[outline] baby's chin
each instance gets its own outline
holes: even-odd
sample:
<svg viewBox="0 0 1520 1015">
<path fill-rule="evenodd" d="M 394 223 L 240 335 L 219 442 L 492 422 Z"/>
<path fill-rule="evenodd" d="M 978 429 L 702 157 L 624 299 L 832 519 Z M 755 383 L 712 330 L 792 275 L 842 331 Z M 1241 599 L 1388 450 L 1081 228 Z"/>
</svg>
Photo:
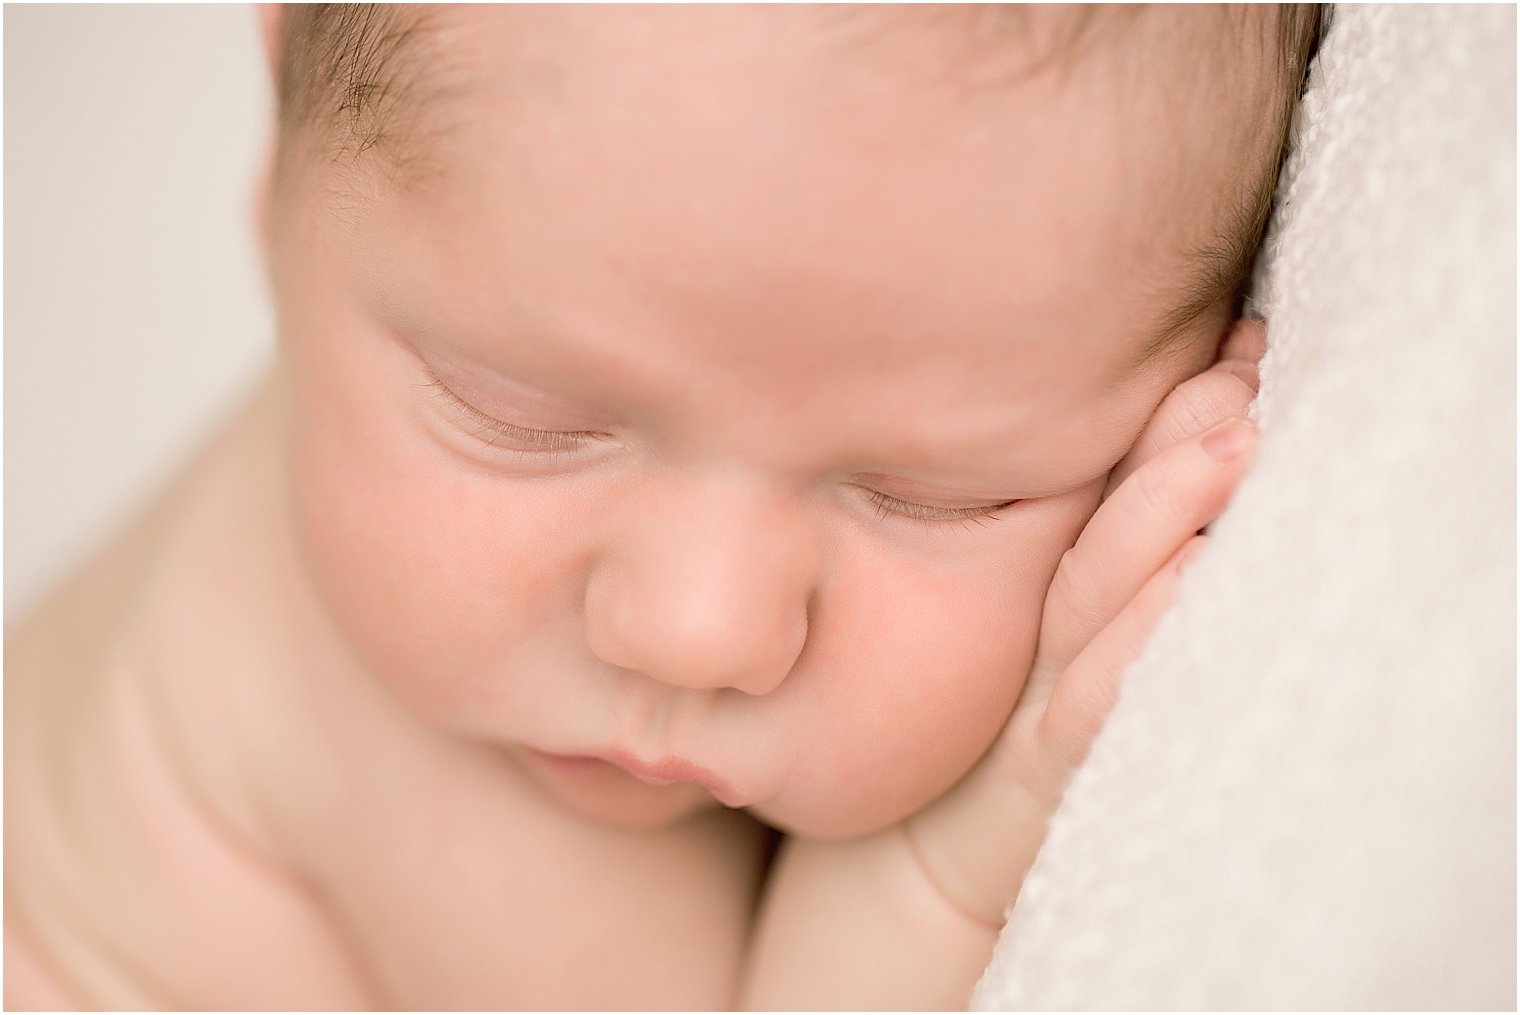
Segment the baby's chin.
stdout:
<svg viewBox="0 0 1520 1015">
<path fill-rule="evenodd" d="M 731 810 L 703 792 L 701 799 L 684 799 L 672 796 L 662 800 L 625 798 L 616 799 L 577 797 L 562 793 L 550 791 L 556 801 L 562 808 L 603 827 L 630 832 L 652 832 L 671 828 L 697 816 Z M 840 817 L 788 819 L 764 807 L 754 806 L 738 811 L 753 820 L 785 835 L 827 841 L 840 841 L 870 834 L 882 830 L 907 815 L 892 815 L 869 821 L 851 816 Z"/>
<path fill-rule="evenodd" d="M 873 834 L 907 818 L 916 809 L 893 802 L 880 802 L 875 806 L 868 806 L 868 802 L 856 798 L 846 801 L 837 801 L 829 806 L 801 809 L 790 806 L 784 801 L 756 805 L 745 810 L 751 817 L 788 836 L 828 841 L 846 840 Z"/>
<path fill-rule="evenodd" d="M 668 829 L 696 817 L 736 809 L 726 807 L 699 786 L 654 787 L 636 783 L 615 788 L 575 785 L 550 777 L 534 776 L 534 785 L 559 808 L 602 827 L 631 832 L 653 832 Z M 843 840 L 875 832 L 907 816 L 900 814 L 866 816 L 852 811 L 834 810 L 827 815 L 793 814 L 783 807 L 757 805 L 736 811 L 785 835 L 824 840 Z"/>
<path fill-rule="evenodd" d="M 721 805 L 709 798 L 705 801 L 648 802 L 644 801 L 590 802 L 567 800 L 559 796 L 559 801 L 566 810 L 606 828 L 631 832 L 650 832 L 668 829 L 704 813 L 723 809 Z"/>
<path fill-rule="evenodd" d="M 628 831 L 655 831 L 668 828 L 699 815 L 730 810 L 701 785 L 689 783 L 652 785 L 611 764 L 593 759 L 558 758 L 528 750 L 513 750 L 510 755 L 526 773 L 534 787 L 559 808 L 605 827 Z M 920 805 L 916 800 L 863 798 L 855 793 L 846 799 L 819 798 L 800 800 L 783 796 L 741 808 L 749 818 L 787 835 L 823 840 L 842 840 L 875 833 L 905 818 Z"/>
</svg>

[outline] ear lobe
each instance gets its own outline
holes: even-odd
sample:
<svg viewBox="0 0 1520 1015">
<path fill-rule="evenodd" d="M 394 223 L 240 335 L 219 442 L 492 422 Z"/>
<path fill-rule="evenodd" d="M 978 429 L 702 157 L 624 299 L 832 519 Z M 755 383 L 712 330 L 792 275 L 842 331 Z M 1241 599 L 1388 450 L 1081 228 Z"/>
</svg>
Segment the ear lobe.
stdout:
<svg viewBox="0 0 1520 1015">
<path fill-rule="evenodd" d="M 1267 348 L 1267 336 L 1265 323 L 1258 319 L 1243 316 L 1235 322 L 1222 344 L 1219 354 L 1219 359 L 1240 359 L 1255 363 L 1261 360 Z"/>
<path fill-rule="evenodd" d="M 263 163 L 254 181 L 250 209 L 254 231 L 258 243 L 266 290 L 272 291 L 273 282 L 270 258 L 272 248 L 271 215 L 272 191 L 280 147 L 279 129 L 276 125 L 267 145 Z M 272 94 L 278 102 L 281 41 L 285 18 L 284 5 L 277 3 L 261 3 L 256 6 Z"/>
<path fill-rule="evenodd" d="M 278 141 L 271 138 L 261 168 L 256 175 L 252 189 L 250 210 L 266 292 L 273 295 L 272 249 L 273 243 L 271 212 L 275 168 L 278 157 Z"/>
<path fill-rule="evenodd" d="M 281 3 L 262 3 L 257 7 L 270 80 L 278 90 L 278 81 L 282 30 L 284 23 L 284 9 Z"/>
</svg>

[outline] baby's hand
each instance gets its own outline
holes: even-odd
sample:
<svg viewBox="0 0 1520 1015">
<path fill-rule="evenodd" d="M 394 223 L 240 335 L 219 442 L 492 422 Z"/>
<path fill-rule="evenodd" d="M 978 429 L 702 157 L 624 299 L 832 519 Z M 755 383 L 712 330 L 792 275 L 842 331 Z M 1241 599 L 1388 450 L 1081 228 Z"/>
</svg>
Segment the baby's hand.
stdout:
<svg viewBox="0 0 1520 1015">
<path fill-rule="evenodd" d="M 1165 399 L 1128 456 L 1114 469 L 1099 508 L 1059 565 L 1046 598 L 1037 651 L 1028 682 L 999 740 L 958 786 L 906 821 L 902 829 L 926 874 L 950 902 L 974 918 L 998 927 L 1045 837 L 1048 820 L 1116 698 L 1121 672 L 1138 656 L 1158 620 L 1173 600 L 1181 570 L 1208 542 L 1199 531 L 1220 514 L 1252 459 L 1256 428 L 1242 417 L 1257 388 L 1255 365 L 1265 348 L 1265 332 L 1260 322 L 1242 320 L 1224 344 L 1215 366 L 1181 384 Z"/>
</svg>

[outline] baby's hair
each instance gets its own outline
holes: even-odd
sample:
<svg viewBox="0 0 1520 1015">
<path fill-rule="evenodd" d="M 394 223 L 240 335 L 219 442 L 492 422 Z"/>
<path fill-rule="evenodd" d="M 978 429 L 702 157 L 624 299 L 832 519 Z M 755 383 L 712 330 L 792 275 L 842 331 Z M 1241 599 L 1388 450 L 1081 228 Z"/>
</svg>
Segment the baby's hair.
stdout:
<svg viewBox="0 0 1520 1015">
<path fill-rule="evenodd" d="M 435 132 L 422 112 L 446 87 L 447 73 L 430 44 L 436 9 L 423 5 L 373 4 L 291 4 L 284 8 L 276 86 L 279 139 L 278 177 L 282 180 L 292 171 L 290 160 L 298 155 L 314 155 L 337 167 L 354 168 L 365 155 L 394 182 L 416 177 L 427 156 L 427 138 Z"/>
<path fill-rule="evenodd" d="M 277 179 L 285 179 L 293 153 L 322 158 L 335 167 L 355 168 L 362 159 L 394 184 L 414 183 L 425 178 L 439 156 L 439 143 L 450 131 L 440 112 L 450 104 L 436 101 L 454 89 L 458 79 L 435 41 L 444 29 L 438 6 L 298 3 L 285 8 L 278 79 L 280 158 Z M 1269 51 L 1277 60 L 1272 145 L 1212 240 L 1192 251 L 1193 279 L 1140 357 L 1144 363 L 1181 346 L 1203 316 L 1216 312 L 1224 321 L 1238 316 L 1272 205 L 1273 194 L 1309 64 L 1318 46 L 1328 4 L 1276 4 L 1276 18 L 1260 16 L 1261 7 L 1229 8 L 1231 14 L 1243 20 L 1255 18 L 1262 31 L 1276 32 Z M 920 28 L 957 27 L 974 46 L 962 51 L 952 77 L 1010 64 L 995 58 L 1013 33 L 1026 32 L 1030 23 L 1018 5 L 911 5 L 824 5 L 817 9 L 837 26 L 889 25 L 899 18 L 918 17 Z M 993 86 L 1050 65 L 1076 62 L 1085 37 L 1099 20 L 1099 8 L 1077 7 L 1045 42 L 1045 52 L 1035 61 L 1022 60 L 1011 77 L 995 73 Z M 1139 8 L 1121 7 L 1105 13 L 1135 13 Z"/>
<path fill-rule="evenodd" d="M 1189 325 L 1223 301 L 1228 300 L 1227 321 L 1239 317 L 1271 211 L 1277 182 L 1286 156 L 1309 65 L 1317 51 L 1325 28 L 1329 4 L 1279 4 L 1273 53 L 1278 61 L 1278 97 L 1270 151 L 1244 198 L 1231 205 L 1224 222 L 1211 241 L 1192 251 L 1195 270 L 1183 302 L 1167 317 L 1154 340 L 1142 351 L 1141 363 L 1158 358 L 1179 345 L 1179 340 L 1188 334 Z"/>
</svg>

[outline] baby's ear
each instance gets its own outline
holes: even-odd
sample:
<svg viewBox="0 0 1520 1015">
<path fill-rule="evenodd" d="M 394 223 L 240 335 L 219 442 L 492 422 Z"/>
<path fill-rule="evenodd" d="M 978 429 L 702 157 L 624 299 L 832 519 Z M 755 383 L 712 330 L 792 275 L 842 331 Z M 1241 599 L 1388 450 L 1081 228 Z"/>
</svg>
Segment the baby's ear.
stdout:
<svg viewBox="0 0 1520 1015">
<path fill-rule="evenodd" d="M 1265 323 L 1259 319 L 1248 317 L 1242 317 L 1236 321 L 1223 340 L 1218 358 L 1219 360 L 1238 359 L 1259 363 L 1267 349 L 1267 337 Z"/>
<path fill-rule="evenodd" d="M 270 227 L 270 208 L 273 180 L 279 153 L 279 129 L 276 123 L 266 148 L 262 167 L 255 178 L 251 195 L 251 212 L 263 267 L 266 290 L 271 285 L 271 276 L 268 260 L 271 246 Z M 270 79 L 272 101 L 278 102 L 280 50 L 284 16 L 283 4 L 263 3 L 256 6 Z"/>
<path fill-rule="evenodd" d="M 250 209 L 266 293 L 272 293 L 273 278 L 270 261 L 272 243 L 270 214 L 273 197 L 272 191 L 276 162 L 278 158 L 278 141 L 272 139 L 267 147 L 262 166 L 255 178 L 251 195 Z"/>
<path fill-rule="evenodd" d="M 261 27 L 266 59 L 271 81 L 277 90 L 281 32 L 283 27 L 284 13 L 283 5 L 278 3 L 262 3 L 256 6 Z"/>
</svg>

